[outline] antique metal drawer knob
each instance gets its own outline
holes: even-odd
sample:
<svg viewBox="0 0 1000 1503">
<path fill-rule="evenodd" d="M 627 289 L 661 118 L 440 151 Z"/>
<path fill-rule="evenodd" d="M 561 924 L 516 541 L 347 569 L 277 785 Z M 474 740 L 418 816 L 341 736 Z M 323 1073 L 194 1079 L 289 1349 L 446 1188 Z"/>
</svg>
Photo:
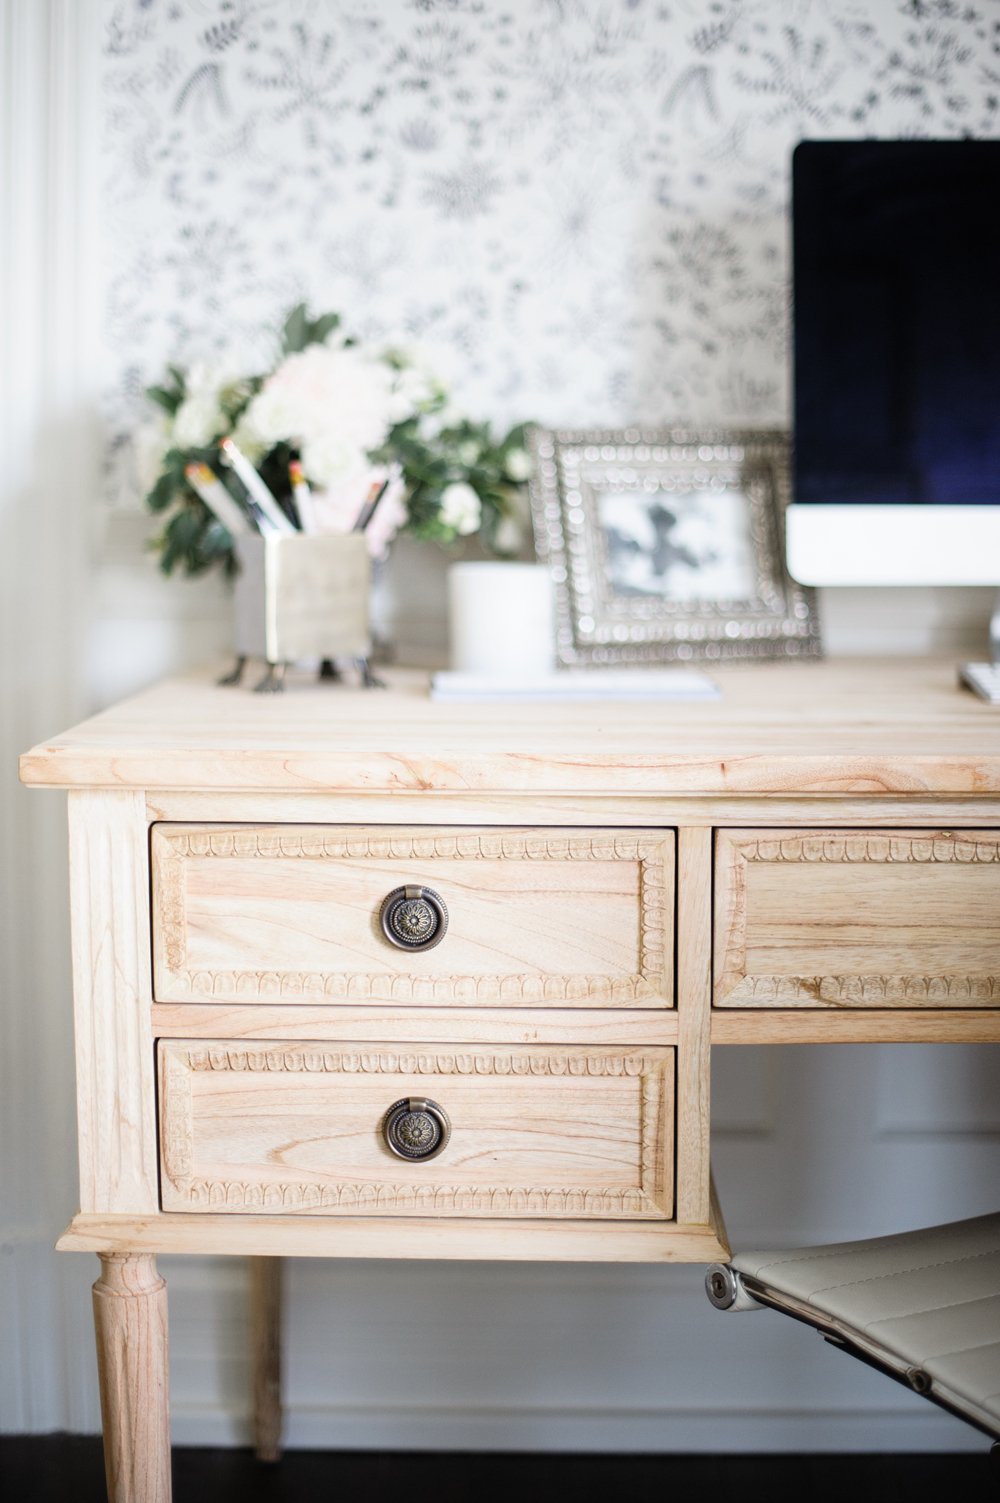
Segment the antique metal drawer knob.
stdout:
<svg viewBox="0 0 1000 1503">
<path fill-rule="evenodd" d="M 447 908 L 439 896 L 430 889 L 422 886 L 405 886 L 393 890 L 384 899 L 380 912 L 381 928 L 387 940 L 396 947 L 406 950 L 426 950 L 438 944 L 446 933 L 448 924 Z"/>
<path fill-rule="evenodd" d="M 423 1098 L 405 1098 L 391 1105 L 383 1120 L 382 1131 L 387 1147 L 400 1158 L 411 1161 L 423 1161 L 437 1156 L 446 1146 L 450 1136 L 451 1125 L 446 1113 L 436 1102 Z"/>
</svg>

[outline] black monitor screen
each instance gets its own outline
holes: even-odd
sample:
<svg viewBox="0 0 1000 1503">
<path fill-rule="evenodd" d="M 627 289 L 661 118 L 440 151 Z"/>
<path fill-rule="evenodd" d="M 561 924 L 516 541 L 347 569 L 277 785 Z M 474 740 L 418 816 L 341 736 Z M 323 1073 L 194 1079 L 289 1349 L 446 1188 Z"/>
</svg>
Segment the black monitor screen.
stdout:
<svg viewBox="0 0 1000 1503">
<path fill-rule="evenodd" d="M 798 502 L 1000 504 L 1000 141 L 803 142 L 793 154 L 796 495 Z"/>
</svg>

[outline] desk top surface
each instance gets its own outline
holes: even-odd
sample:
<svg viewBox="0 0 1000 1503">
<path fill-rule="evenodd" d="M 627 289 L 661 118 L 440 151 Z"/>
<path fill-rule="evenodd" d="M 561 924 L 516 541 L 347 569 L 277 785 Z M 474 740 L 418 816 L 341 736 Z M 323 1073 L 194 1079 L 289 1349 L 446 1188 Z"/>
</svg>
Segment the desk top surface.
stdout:
<svg viewBox="0 0 1000 1503">
<path fill-rule="evenodd" d="M 24 783 L 61 787 L 281 791 L 645 793 L 650 794 L 824 793 L 987 794 L 1000 792 L 1000 712 L 958 687 L 953 659 L 840 659 L 824 662 L 710 666 L 723 695 L 714 703 L 438 704 L 428 698 L 428 674 L 414 670 L 387 670 L 388 691 L 322 684 L 291 673 L 285 694 L 260 697 L 246 688 L 218 688 L 208 672 L 169 680 L 36 747 L 20 759 Z"/>
</svg>

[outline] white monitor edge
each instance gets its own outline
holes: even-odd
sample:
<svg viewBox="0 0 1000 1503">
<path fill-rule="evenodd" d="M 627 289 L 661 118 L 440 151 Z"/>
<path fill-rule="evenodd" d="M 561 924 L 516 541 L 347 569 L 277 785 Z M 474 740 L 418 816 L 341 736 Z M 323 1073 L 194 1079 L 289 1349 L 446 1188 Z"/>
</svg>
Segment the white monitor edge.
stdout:
<svg viewBox="0 0 1000 1503">
<path fill-rule="evenodd" d="M 803 585 L 837 586 L 1000 585 L 1000 505 L 973 506 L 832 504 L 792 504 L 786 510 L 786 558 L 791 577 Z"/>
</svg>

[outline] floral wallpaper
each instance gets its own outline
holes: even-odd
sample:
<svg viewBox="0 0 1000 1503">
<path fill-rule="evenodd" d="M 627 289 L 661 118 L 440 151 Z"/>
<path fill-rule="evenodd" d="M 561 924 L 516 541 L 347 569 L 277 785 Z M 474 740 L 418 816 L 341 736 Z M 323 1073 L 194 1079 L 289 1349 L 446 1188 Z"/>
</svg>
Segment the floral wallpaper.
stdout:
<svg viewBox="0 0 1000 1503">
<path fill-rule="evenodd" d="M 225 345 L 260 360 L 272 351 L 271 332 L 296 300 L 343 311 L 358 335 L 422 345 L 472 416 L 573 424 L 682 419 L 780 424 L 787 419 L 788 251 L 786 211 L 790 149 L 806 137 L 995 134 L 1000 106 L 1000 0 L 263 0 L 116 0 L 105 7 L 104 48 L 107 399 L 110 422 L 123 435 L 136 420 L 142 387 L 168 360 L 210 355 Z"/>
</svg>

